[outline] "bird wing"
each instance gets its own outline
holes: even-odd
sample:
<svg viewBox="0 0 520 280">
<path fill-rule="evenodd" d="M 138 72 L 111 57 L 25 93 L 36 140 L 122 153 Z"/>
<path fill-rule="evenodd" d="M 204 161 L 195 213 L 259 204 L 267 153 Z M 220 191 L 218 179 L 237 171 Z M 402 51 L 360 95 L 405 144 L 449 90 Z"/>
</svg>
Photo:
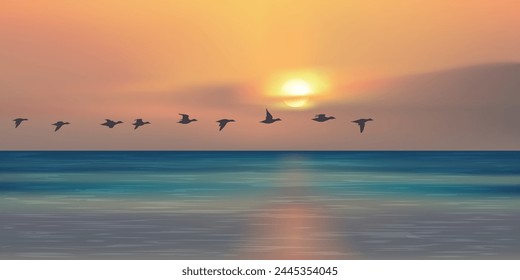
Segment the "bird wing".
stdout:
<svg viewBox="0 0 520 280">
<path fill-rule="evenodd" d="M 108 122 L 112 122 L 112 120 L 110 119 L 104 119 Z"/>
<path fill-rule="evenodd" d="M 56 126 L 55 131 L 55 132 L 59 130 L 60 129 L 62 125 L 60 124 L 56 124 L 58 123 L 54 124 Z"/>
<path fill-rule="evenodd" d="M 15 128 L 17 128 L 22 122 L 22 120 L 17 119 L 13 121 L 15 121 Z"/>
<path fill-rule="evenodd" d="M 226 126 L 227 122 L 228 121 L 221 120 L 223 121 L 218 121 L 219 123 L 219 131 L 220 131 Z"/>
<path fill-rule="evenodd" d="M 365 123 L 364 122 L 360 122 L 358 123 L 360 128 L 360 133 L 362 133 L 363 132 L 365 127 Z"/>
<path fill-rule="evenodd" d="M 180 114 L 180 113 L 178 114 L 182 116 L 182 121 L 189 121 L 189 115 L 187 114 Z"/>
<path fill-rule="evenodd" d="M 273 118 L 273 117 L 267 109 L 266 110 L 266 120 L 272 120 Z"/>
<path fill-rule="evenodd" d="M 325 114 L 319 114 L 315 116 L 318 118 L 326 117 L 325 116 Z"/>
</svg>

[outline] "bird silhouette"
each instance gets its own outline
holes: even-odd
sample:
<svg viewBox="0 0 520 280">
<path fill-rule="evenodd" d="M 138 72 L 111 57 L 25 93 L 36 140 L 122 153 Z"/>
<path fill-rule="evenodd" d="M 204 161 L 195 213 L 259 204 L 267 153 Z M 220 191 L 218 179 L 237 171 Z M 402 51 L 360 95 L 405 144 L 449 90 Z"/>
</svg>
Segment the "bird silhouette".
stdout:
<svg viewBox="0 0 520 280">
<path fill-rule="evenodd" d="M 124 123 L 121 121 L 116 121 L 118 122 L 108 119 L 106 119 L 106 122 L 101 124 L 102 125 L 106 126 L 110 128 L 112 128 L 116 126 L 118 124 Z"/>
<path fill-rule="evenodd" d="M 151 123 L 147 121 L 145 122 L 141 119 L 136 119 L 134 123 L 133 122 L 134 128 L 134 130 L 141 126 L 146 125 L 144 124 L 149 124 Z"/>
<path fill-rule="evenodd" d="M 363 133 L 365 127 L 365 123 L 369 121 L 373 121 L 374 120 L 370 118 L 368 119 L 359 119 L 351 122 L 357 123 L 359 125 L 360 129 L 360 133 Z"/>
<path fill-rule="evenodd" d="M 24 121 L 28 121 L 28 119 L 26 118 L 18 118 L 13 120 L 15 123 L 15 128 L 16 128 Z"/>
<path fill-rule="evenodd" d="M 326 114 L 317 114 L 312 120 L 319 122 L 323 122 L 327 121 L 331 119 L 335 119 L 335 117 L 331 116 L 327 117 Z"/>
<path fill-rule="evenodd" d="M 235 122 L 235 120 L 231 119 L 222 119 L 217 121 L 219 124 L 219 131 L 220 131 L 225 127 L 227 123 L 231 122 Z"/>
<path fill-rule="evenodd" d="M 281 121 L 281 119 L 279 118 L 273 119 L 273 117 L 267 109 L 266 110 L 266 116 L 265 120 L 261 121 L 262 123 L 269 124 L 273 123 L 277 121 Z"/>
<path fill-rule="evenodd" d="M 197 119 L 189 119 L 189 115 L 187 114 L 180 114 L 180 113 L 178 114 L 182 116 L 182 117 L 180 121 L 177 122 L 183 124 L 188 124 L 194 121 L 197 121 Z"/>
<path fill-rule="evenodd" d="M 54 130 L 55 132 L 59 130 L 63 125 L 67 125 L 71 123 L 68 122 L 59 121 L 53 124 L 52 125 L 56 126 L 55 130 Z"/>
</svg>

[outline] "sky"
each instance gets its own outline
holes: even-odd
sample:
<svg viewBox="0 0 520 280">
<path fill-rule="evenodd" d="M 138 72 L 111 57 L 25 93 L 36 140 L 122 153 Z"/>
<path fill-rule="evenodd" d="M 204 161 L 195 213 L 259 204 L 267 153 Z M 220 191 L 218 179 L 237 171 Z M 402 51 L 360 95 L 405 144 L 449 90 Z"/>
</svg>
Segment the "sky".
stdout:
<svg viewBox="0 0 520 280">
<path fill-rule="evenodd" d="M 518 0 L 483 1 L 479 0 L 432 1 L 252 0 L 97 1 L 0 1 L 0 150 L 78 149 L 169 150 L 277 150 L 294 149 L 309 150 L 520 149 L 519 116 L 514 110 L 519 104 L 520 21 Z M 302 107 L 290 107 L 290 93 L 282 91 L 284 83 L 292 78 L 307 81 L 311 94 L 298 98 Z M 264 117 L 265 107 L 283 121 L 268 125 L 259 123 Z M 352 119 L 375 118 L 361 135 Z M 317 124 L 310 120 L 318 112 L 333 115 L 337 119 Z M 179 113 L 187 113 L 200 121 L 187 125 L 177 124 Z M 99 125 L 106 118 L 125 121 L 111 130 Z M 230 118 L 238 120 L 219 132 L 216 119 Z M 134 130 L 130 123 L 137 118 L 143 118 L 152 124 Z M 51 124 L 59 120 L 72 123 L 55 133 Z M 30 120 L 15 130 L 12 119 L 24 116 Z"/>
</svg>

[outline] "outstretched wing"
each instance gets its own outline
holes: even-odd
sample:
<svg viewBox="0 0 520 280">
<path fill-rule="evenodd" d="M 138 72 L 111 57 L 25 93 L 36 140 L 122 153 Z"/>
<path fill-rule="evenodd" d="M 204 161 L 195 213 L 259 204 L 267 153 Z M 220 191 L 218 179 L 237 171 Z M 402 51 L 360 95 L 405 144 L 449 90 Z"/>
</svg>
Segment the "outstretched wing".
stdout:
<svg viewBox="0 0 520 280">
<path fill-rule="evenodd" d="M 60 129 L 62 125 L 58 124 L 53 124 L 56 126 L 55 131 L 55 132 L 59 130 Z"/>
<path fill-rule="evenodd" d="M 219 123 L 219 131 L 220 131 L 226 126 L 227 122 L 225 121 L 218 121 Z"/>
<path fill-rule="evenodd" d="M 273 117 L 267 109 L 266 110 L 266 120 L 272 120 L 273 118 Z"/>
<path fill-rule="evenodd" d="M 182 116 L 182 120 L 180 121 L 189 121 L 189 115 L 187 114 L 180 114 L 180 113 L 178 114 Z"/>
<path fill-rule="evenodd" d="M 16 120 L 15 121 L 15 128 L 17 128 L 22 122 L 23 121 L 18 119 Z"/>
<path fill-rule="evenodd" d="M 363 122 L 358 122 L 360 129 L 360 133 L 362 133 L 363 132 L 365 127 L 365 123 Z"/>
</svg>

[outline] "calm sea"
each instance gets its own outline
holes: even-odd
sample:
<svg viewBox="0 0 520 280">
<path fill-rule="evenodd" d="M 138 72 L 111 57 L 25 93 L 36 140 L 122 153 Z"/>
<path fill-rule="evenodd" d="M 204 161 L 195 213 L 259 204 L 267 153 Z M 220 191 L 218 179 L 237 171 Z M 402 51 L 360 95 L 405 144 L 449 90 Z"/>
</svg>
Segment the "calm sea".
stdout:
<svg viewBox="0 0 520 280">
<path fill-rule="evenodd" d="M 520 152 L 241 152 L 90 152 L 0 152 L 0 259 L 520 259 Z"/>
</svg>

